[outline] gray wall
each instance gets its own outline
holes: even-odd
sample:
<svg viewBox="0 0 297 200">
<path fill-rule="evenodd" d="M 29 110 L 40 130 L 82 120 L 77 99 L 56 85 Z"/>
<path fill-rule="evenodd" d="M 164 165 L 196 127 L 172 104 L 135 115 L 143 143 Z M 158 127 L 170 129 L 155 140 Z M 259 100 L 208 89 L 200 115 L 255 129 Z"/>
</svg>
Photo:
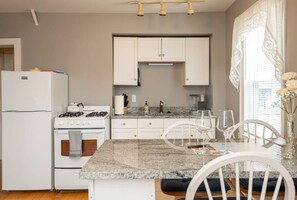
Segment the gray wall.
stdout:
<svg viewBox="0 0 297 200">
<path fill-rule="evenodd" d="M 112 105 L 113 89 L 112 82 L 113 78 L 112 71 L 112 34 L 180 34 L 212 34 L 211 43 L 211 70 L 212 84 L 208 89 L 213 95 L 213 104 L 214 109 L 225 107 L 225 66 L 226 62 L 225 57 L 225 13 L 220 13 L 203 13 L 192 16 L 188 16 L 185 14 L 169 14 L 165 17 L 160 17 L 156 14 L 148 14 L 143 17 L 138 17 L 134 14 L 38 14 L 40 26 L 35 26 L 29 13 L 13 14 L 0 14 L 0 37 L 18 37 L 22 39 L 22 63 L 24 71 L 33 67 L 63 70 L 69 74 L 70 82 L 70 101 L 83 102 L 86 104 L 99 105 Z M 147 88 L 145 85 L 155 84 L 157 79 L 160 85 L 172 78 L 163 79 L 166 72 L 158 73 L 155 68 L 146 70 L 148 76 L 152 75 L 155 77 L 150 77 L 142 76 L 148 81 L 140 88 L 136 88 L 135 92 L 138 96 L 139 104 L 142 105 L 144 99 L 149 98 L 154 104 L 162 98 L 167 105 L 185 105 L 187 100 L 183 97 L 192 92 L 198 92 L 202 89 L 198 87 L 189 89 L 179 86 L 179 90 L 173 90 L 171 85 L 167 84 L 168 88 L 162 87 Z M 162 68 L 161 71 L 164 70 L 173 75 L 178 73 L 179 69 L 174 70 Z M 182 97 L 180 102 L 174 101 L 177 96 Z"/>
<path fill-rule="evenodd" d="M 237 122 L 239 119 L 239 94 L 236 90 L 231 83 L 228 78 L 230 70 L 231 62 L 232 34 L 234 19 L 246 10 L 250 6 L 258 0 L 236 0 L 236 2 L 227 10 L 226 15 L 226 58 L 227 62 L 226 67 L 226 108 L 233 109 Z M 296 22 L 297 16 L 297 0 L 286 0 L 287 4 L 286 6 L 287 18 L 287 28 L 286 32 L 287 40 L 287 67 L 286 71 L 293 71 L 297 72 L 297 59 L 296 54 L 294 50 L 297 46 L 297 38 L 296 40 L 297 30 Z"/>
<path fill-rule="evenodd" d="M 172 66 L 148 66 L 147 64 L 143 64 L 139 65 L 141 81 L 141 87 L 115 87 L 115 94 L 127 93 L 130 97 L 133 93 L 137 95 L 137 102 L 133 103 L 129 100 L 129 106 L 143 106 L 146 100 L 150 106 L 158 106 L 160 101 L 163 101 L 165 106 L 190 106 L 190 98 L 189 94 L 194 94 L 207 93 L 209 87 L 201 86 L 202 87 L 194 86 L 184 86 L 185 80 L 185 65 L 182 63 L 176 63 Z"/>
</svg>

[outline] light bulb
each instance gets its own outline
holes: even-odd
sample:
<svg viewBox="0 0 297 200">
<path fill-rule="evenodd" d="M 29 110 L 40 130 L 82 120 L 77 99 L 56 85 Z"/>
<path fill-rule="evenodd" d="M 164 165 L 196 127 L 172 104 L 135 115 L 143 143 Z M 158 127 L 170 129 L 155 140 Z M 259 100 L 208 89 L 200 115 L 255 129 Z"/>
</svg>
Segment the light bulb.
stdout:
<svg viewBox="0 0 297 200">
<path fill-rule="evenodd" d="M 190 2 L 188 2 L 188 7 L 187 14 L 190 15 L 194 15 L 194 13 L 193 4 Z"/>
<path fill-rule="evenodd" d="M 159 15 L 162 16 L 166 16 L 166 8 L 164 3 L 160 3 L 161 8 L 160 11 Z"/>
<path fill-rule="evenodd" d="M 144 16 L 144 14 L 142 6 L 143 6 L 142 3 L 138 2 L 138 7 L 137 16 Z"/>
</svg>

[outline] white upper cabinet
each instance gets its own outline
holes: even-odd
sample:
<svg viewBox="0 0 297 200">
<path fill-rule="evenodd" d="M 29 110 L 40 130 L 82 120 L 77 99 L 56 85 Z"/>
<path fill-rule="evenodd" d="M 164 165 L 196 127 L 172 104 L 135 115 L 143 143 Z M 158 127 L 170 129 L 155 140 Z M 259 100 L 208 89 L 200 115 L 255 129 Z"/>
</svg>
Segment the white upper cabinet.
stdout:
<svg viewBox="0 0 297 200">
<path fill-rule="evenodd" d="M 138 38 L 138 61 L 150 61 L 161 61 L 162 51 L 162 49 L 161 38 Z"/>
<path fill-rule="evenodd" d="M 141 62 L 161 62 L 159 61 L 166 62 L 184 62 L 185 60 L 185 38 L 138 38 L 138 61 Z"/>
<path fill-rule="evenodd" d="M 186 52 L 185 73 L 185 85 L 209 85 L 209 59 L 210 61 L 209 54 L 209 39 L 210 38 L 206 37 L 205 38 L 201 37 L 202 38 L 186 38 Z"/>
<path fill-rule="evenodd" d="M 162 61 L 177 62 L 184 62 L 185 60 L 185 38 L 162 38 Z"/>
<path fill-rule="evenodd" d="M 137 70 L 138 66 L 137 57 L 137 37 L 114 37 L 114 85 L 127 85 L 136 86 L 137 84 L 138 75 Z"/>
</svg>

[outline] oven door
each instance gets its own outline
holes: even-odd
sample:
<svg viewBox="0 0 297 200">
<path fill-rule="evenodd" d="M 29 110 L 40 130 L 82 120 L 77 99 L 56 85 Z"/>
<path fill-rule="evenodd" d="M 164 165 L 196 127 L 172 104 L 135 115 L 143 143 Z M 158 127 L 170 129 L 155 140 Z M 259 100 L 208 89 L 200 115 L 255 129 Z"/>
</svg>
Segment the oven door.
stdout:
<svg viewBox="0 0 297 200">
<path fill-rule="evenodd" d="M 69 137 L 68 132 L 71 130 L 55 130 L 54 138 L 55 152 L 55 168 L 81 168 L 89 159 L 93 154 L 104 142 L 104 133 L 105 133 L 104 129 L 74 129 L 76 130 L 80 130 L 82 133 L 82 156 L 73 158 L 74 157 L 69 157 Z"/>
</svg>

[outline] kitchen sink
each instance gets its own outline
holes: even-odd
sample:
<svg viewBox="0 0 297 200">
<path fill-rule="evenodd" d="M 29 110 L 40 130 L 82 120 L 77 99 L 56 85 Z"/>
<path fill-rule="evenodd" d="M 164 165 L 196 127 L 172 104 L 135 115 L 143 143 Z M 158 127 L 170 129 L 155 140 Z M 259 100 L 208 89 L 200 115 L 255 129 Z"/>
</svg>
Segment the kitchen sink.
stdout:
<svg viewBox="0 0 297 200">
<path fill-rule="evenodd" d="M 167 116 L 180 115 L 180 113 L 173 112 L 169 111 L 162 113 L 150 113 L 151 116 Z"/>
</svg>

